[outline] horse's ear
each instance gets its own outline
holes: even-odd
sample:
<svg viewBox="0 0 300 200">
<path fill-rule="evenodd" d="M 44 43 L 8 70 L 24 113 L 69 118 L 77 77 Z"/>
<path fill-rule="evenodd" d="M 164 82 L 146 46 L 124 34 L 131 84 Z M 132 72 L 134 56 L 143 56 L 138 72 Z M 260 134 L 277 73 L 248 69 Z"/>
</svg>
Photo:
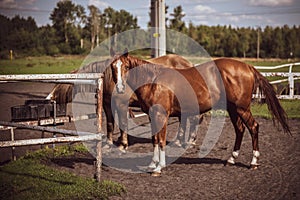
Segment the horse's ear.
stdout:
<svg viewBox="0 0 300 200">
<path fill-rule="evenodd" d="M 123 54 L 126 58 L 128 55 L 128 49 L 126 47 L 123 53 Z"/>
<path fill-rule="evenodd" d="M 110 49 L 110 53 L 111 57 L 114 57 L 115 53 L 114 49 L 111 47 Z"/>
</svg>

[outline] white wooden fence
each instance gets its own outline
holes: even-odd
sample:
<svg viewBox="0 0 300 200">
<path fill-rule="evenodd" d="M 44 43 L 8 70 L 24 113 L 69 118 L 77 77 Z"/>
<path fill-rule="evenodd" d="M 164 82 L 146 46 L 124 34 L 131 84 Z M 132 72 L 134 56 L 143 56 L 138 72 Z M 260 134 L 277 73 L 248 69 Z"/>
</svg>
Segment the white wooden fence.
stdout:
<svg viewBox="0 0 300 200">
<path fill-rule="evenodd" d="M 24 75 L 0 75 L 0 82 L 21 81 L 37 81 L 41 82 L 66 83 L 75 83 L 80 82 L 80 84 L 93 84 L 97 85 L 97 91 L 98 95 L 96 95 L 97 101 L 96 113 L 97 117 L 97 133 L 81 132 L 70 130 L 66 130 L 53 128 L 49 127 L 37 126 L 34 122 L 22 123 L 18 123 L 6 122 L 0 121 L 0 129 L 11 129 L 11 141 L 0 141 L 0 147 L 11 147 L 33 145 L 42 144 L 70 142 L 84 141 L 93 140 L 97 140 L 96 167 L 96 177 L 97 181 L 100 181 L 101 174 L 102 156 L 101 146 L 102 138 L 102 103 L 103 81 L 102 83 L 103 74 L 99 73 L 88 73 L 86 74 L 46 74 Z M 58 133 L 69 136 L 65 137 L 43 138 L 39 139 L 19 140 L 14 140 L 14 128 L 30 129 L 35 130 L 45 131 L 54 133 Z"/>
<path fill-rule="evenodd" d="M 283 79 L 272 81 L 269 83 L 274 84 L 285 82 L 288 82 L 289 86 L 289 95 L 279 95 L 278 98 L 281 99 L 300 99 L 300 95 L 298 94 L 299 95 L 294 94 L 295 82 L 295 80 L 299 80 L 300 78 L 300 73 L 294 72 L 293 71 L 293 67 L 298 66 L 300 66 L 300 62 L 296 62 L 298 63 L 293 63 L 280 65 L 276 66 L 255 66 L 256 69 L 263 69 L 272 70 L 284 68 L 289 67 L 289 72 L 261 72 L 262 75 L 266 77 L 274 77 L 274 76 L 278 77 L 282 77 Z M 257 93 L 252 96 L 255 98 L 259 98 L 261 97 L 258 91 Z"/>
</svg>

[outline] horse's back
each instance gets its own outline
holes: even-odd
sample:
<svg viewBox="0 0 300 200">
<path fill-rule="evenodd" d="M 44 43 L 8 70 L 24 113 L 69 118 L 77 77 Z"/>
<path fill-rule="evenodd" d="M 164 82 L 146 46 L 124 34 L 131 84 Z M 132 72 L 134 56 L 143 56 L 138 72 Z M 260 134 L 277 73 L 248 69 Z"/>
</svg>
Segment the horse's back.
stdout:
<svg viewBox="0 0 300 200">
<path fill-rule="evenodd" d="M 187 60 L 183 57 L 175 54 L 170 54 L 156 58 L 149 59 L 148 61 L 155 64 L 160 64 L 168 67 L 171 68 L 181 69 L 193 67 L 193 64 Z"/>
</svg>

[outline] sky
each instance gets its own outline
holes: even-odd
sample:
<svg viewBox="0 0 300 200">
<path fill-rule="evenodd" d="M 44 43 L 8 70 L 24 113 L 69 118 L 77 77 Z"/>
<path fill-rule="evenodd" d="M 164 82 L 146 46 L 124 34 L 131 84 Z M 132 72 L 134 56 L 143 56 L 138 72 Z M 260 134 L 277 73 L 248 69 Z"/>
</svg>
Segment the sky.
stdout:
<svg viewBox="0 0 300 200">
<path fill-rule="evenodd" d="M 190 21 L 195 25 L 207 25 L 211 26 L 218 25 L 230 25 L 233 27 L 253 27 L 278 26 L 282 26 L 286 24 L 290 26 L 296 25 L 300 26 L 300 0 L 165 0 L 165 4 L 169 6 L 168 13 L 166 17 L 171 18 L 170 13 L 173 13 L 173 9 L 181 4 L 185 15 L 183 19 L 186 23 L 187 26 Z M 25 17 L 32 16 L 36 21 L 38 26 L 42 26 L 48 24 L 52 24 L 49 18 L 50 14 L 56 6 L 56 5 L 59 0 L 0 0 L 0 14 L 10 17 L 17 15 Z M 88 14 L 87 5 L 95 5 L 102 11 L 109 6 L 116 10 L 124 9 L 138 18 L 138 25 L 142 28 L 146 28 L 149 20 L 150 4 L 151 0 L 73 0 L 74 3 L 84 6 Z"/>
</svg>

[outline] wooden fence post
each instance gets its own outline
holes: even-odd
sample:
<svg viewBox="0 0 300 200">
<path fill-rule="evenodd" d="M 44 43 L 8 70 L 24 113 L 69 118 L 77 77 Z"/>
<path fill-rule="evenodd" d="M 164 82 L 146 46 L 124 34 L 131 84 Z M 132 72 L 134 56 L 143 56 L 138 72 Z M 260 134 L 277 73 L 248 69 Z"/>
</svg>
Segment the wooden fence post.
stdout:
<svg viewBox="0 0 300 200">
<path fill-rule="evenodd" d="M 103 95 L 102 97 L 103 91 L 103 82 L 102 78 L 99 78 L 97 81 L 97 90 L 96 94 L 97 102 L 96 110 L 97 118 L 97 134 L 101 134 L 102 129 L 102 109 Z M 101 176 L 102 156 L 102 139 L 100 140 L 97 140 L 96 151 L 96 179 L 99 183 L 100 182 Z M 102 135 L 101 135 L 101 139 L 102 137 Z"/>
</svg>

